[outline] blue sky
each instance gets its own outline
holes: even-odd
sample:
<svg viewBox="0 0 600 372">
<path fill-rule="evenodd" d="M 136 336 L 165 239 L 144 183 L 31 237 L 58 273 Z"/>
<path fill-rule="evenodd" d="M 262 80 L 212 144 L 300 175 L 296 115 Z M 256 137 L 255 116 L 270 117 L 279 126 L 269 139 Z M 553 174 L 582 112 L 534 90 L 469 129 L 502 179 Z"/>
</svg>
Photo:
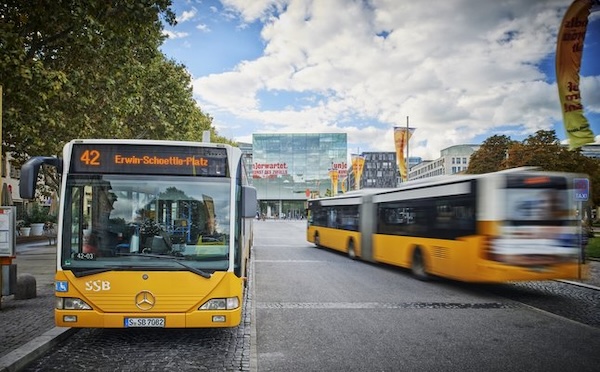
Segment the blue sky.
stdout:
<svg viewBox="0 0 600 372">
<path fill-rule="evenodd" d="M 253 133 L 293 133 L 344 132 L 348 134 L 348 151 L 394 151 L 392 128 L 408 124 L 416 129 L 410 143 L 410 155 L 431 159 L 439 158 L 441 149 L 458 144 L 478 144 L 494 134 L 503 134 L 519 141 L 541 129 L 554 129 L 561 140 L 565 138 L 554 72 L 554 56 L 558 27 L 571 0 L 488 1 L 472 0 L 450 0 L 434 3 L 429 2 L 382 0 L 320 0 L 173 0 L 178 23 L 175 27 L 165 27 L 168 38 L 161 48 L 166 56 L 186 66 L 193 78 L 194 95 L 203 111 L 211 115 L 220 134 L 238 141 L 251 142 Z M 592 13 L 585 41 L 581 75 L 581 93 L 586 115 L 600 143 L 600 14 L 599 10 Z"/>
</svg>

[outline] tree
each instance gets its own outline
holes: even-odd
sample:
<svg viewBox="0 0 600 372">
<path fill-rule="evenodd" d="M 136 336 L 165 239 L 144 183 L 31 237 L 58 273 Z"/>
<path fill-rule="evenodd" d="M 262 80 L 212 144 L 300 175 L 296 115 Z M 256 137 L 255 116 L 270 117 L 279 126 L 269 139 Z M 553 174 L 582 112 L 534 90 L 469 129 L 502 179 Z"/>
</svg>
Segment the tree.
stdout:
<svg viewBox="0 0 600 372">
<path fill-rule="evenodd" d="M 561 144 L 554 131 L 539 130 L 521 142 L 515 141 L 504 135 L 495 135 L 485 140 L 479 150 L 472 155 L 467 173 L 478 174 L 525 166 L 534 166 L 545 171 L 554 171 L 578 173 L 584 175 L 590 179 L 591 202 L 595 205 L 600 205 L 600 160 L 587 157 L 582 154 L 580 149 L 571 151 L 565 146 Z"/>
<path fill-rule="evenodd" d="M 545 171 L 553 171 L 579 173 L 586 176 L 590 179 L 592 202 L 595 205 L 600 205 L 600 160 L 587 157 L 582 154 L 580 149 L 571 151 L 565 146 L 560 144 L 560 142 L 554 131 L 547 131 L 541 130 L 528 137 L 521 143 L 515 143 L 508 151 L 508 158 L 505 164 L 507 168 L 512 168 L 524 166 L 536 166 Z"/>
<path fill-rule="evenodd" d="M 514 143 L 509 149 L 507 159 L 505 163 L 505 168 L 512 168 L 524 166 L 537 166 L 543 170 L 562 171 L 569 171 L 573 169 L 572 161 L 574 160 L 573 155 L 566 147 L 561 145 L 559 140 L 554 131 L 539 130 L 535 134 L 528 137 L 520 143 Z"/>
<path fill-rule="evenodd" d="M 175 14 L 170 10 L 171 0 L 140 0 L 118 1 L 92 0 L 83 2 L 61 1 L 40 1 L 36 2 L 9 0 L 0 5 L 0 80 L 4 88 L 3 137 L 3 152 L 11 151 L 18 165 L 30 156 L 60 154 L 63 144 L 74 138 L 113 138 L 198 139 L 204 130 L 210 130 L 215 141 L 230 141 L 218 136 L 212 125 L 212 119 L 199 108 L 192 96 L 191 79 L 184 66 L 166 59 L 158 48 L 164 40 L 161 21 L 175 25 Z"/>
<path fill-rule="evenodd" d="M 504 162 L 506 158 L 509 148 L 516 142 L 511 140 L 507 135 L 494 135 L 485 140 L 479 149 L 472 154 L 470 159 L 468 168 L 466 173 L 477 174 L 486 173 L 500 170 L 505 168 Z"/>
</svg>

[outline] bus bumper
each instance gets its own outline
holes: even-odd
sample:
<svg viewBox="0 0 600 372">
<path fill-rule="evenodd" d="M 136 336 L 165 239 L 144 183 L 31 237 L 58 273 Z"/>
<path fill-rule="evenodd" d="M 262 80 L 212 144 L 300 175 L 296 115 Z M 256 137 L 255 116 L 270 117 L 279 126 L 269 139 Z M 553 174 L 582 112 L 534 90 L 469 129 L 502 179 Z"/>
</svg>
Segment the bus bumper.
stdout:
<svg viewBox="0 0 600 372">
<path fill-rule="evenodd" d="M 105 314 L 92 310 L 81 310 L 77 311 L 69 310 L 55 310 L 55 325 L 61 327 L 88 328 L 148 328 L 152 327 L 157 328 L 220 328 L 235 327 L 239 325 L 241 321 L 241 308 L 232 310 L 212 311 L 196 311 L 192 313 L 177 314 L 169 313 L 117 313 Z"/>
</svg>

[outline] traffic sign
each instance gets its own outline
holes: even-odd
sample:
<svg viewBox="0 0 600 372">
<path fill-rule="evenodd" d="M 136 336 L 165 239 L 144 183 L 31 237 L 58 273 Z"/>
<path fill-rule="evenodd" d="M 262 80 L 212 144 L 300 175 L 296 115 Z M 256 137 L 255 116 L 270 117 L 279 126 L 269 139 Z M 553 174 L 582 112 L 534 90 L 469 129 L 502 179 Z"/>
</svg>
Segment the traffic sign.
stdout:
<svg viewBox="0 0 600 372">
<path fill-rule="evenodd" d="M 587 201 L 589 197 L 589 179 L 585 178 L 575 178 L 574 181 L 574 193 L 575 201 Z"/>
</svg>

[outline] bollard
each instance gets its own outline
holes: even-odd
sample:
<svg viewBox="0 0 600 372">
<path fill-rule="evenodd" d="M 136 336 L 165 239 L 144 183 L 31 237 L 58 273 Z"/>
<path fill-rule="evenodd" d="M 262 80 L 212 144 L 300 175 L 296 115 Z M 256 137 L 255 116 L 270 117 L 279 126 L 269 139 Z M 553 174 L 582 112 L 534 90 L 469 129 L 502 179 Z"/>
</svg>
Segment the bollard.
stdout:
<svg viewBox="0 0 600 372">
<path fill-rule="evenodd" d="M 16 290 L 14 296 L 15 299 L 19 300 L 36 298 L 37 295 L 36 290 L 36 280 L 34 276 L 30 274 L 25 273 L 18 275 L 17 280 Z"/>
</svg>

